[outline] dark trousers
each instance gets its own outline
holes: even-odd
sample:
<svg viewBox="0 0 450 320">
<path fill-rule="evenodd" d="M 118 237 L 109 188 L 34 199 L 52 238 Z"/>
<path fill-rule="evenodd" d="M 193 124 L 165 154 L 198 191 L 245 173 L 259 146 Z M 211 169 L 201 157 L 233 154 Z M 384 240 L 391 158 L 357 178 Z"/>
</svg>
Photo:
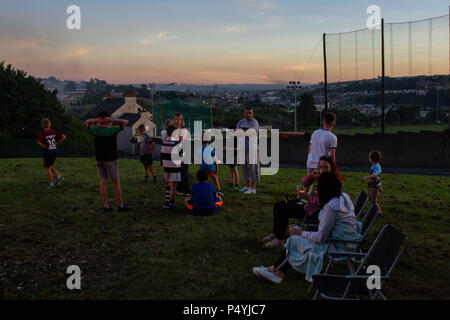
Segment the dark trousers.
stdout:
<svg viewBox="0 0 450 320">
<path fill-rule="evenodd" d="M 181 179 L 180 183 L 177 184 L 177 192 L 182 193 L 189 194 L 190 192 L 190 185 L 189 178 L 188 165 L 184 163 L 181 164 L 181 169 L 180 173 L 181 175 Z"/>
<path fill-rule="evenodd" d="M 302 220 L 306 214 L 302 204 L 297 204 L 297 200 L 289 200 L 287 201 L 280 201 L 275 204 L 273 210 L 273 229 L 272 233 L 275 234 L 277 239 L 282 240 L 284 239 L 287 227 L 289 222 L 289 218 L 298 218 Z"/>
</svg>

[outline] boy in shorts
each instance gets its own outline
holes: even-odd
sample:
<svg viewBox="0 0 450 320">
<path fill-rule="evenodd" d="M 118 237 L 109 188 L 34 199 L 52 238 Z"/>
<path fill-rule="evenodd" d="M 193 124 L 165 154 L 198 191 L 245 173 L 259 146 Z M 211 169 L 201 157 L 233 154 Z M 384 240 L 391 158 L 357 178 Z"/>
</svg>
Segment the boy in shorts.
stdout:
<svg viewBox="0 0 450 320">
<path fill-rule="evenodd" d="M 379 151 L 375 150 L 369 153 L 369 160 L 372 165 L 370 168 L 370 175 L 365 177 L 360 180 L 364 181 L 368 180 L 368 194 L 370 202 L 378 207 L 380 216 L 382 215 L 382 211 L 378 201 L 379 194 L 382 190 L 381 183 L 381 174 L 382 172 L 380 162 L 383 154 Z"/>
<path fill-rule="evenodd" d="M 144 167 L 145 171 L 145 175 L 144 179 L 147 183 L 149 178 L 148 174 L 150 170 L 153 177 L 154 183 L 156 183 L 156 175 L 154 170 L 152 166 L 153 162 L 152 158 L 152 154 L 154 150 L 155 144 L 151 137 L 147 134 L 145 126 L 142 123 L 138 128 L 141 138 L 139 154 L 140 154 L 140 160 Z"/>
<path fill-rule="evenodd" d="M 41 122 L 42 128 L 43 129 L 39 134 L 37 139 L 37 143 L 43 150 L 43 164 L 46 169 L 49 184 L 47 188 L 49 191 L 60 185 L 64 178 L 53 166 L 57 155 L 57 147 L 66 139 L 65 135 L 58 131 L 50 128 L 52 124 L 48 118 L 44 118 Z M 54 174 L 57 178 L 57 182 L 55 187 L 53 176 Z"/>
<path fill-rule="evenodd" d="M 91 133 L 95 139 L 95 147 L 97 174 L 100 181 L 100 193 L 103 204 L 102 212 L 109 214 L 112 210 L 108 203 L 107 192 L 107 180 L 111 179 L 113 183 L 115 195 L 117 202 L 119 212 L 126 211 L 130 209 L 123 203 L 119 176 L 117 156 L 117 134 L 128 124 L 128 120 L 111 118 L 111 115 L 106 111 L 101 111 L 96 119 L 87 120 L 85 123 Z"/>
</svg>

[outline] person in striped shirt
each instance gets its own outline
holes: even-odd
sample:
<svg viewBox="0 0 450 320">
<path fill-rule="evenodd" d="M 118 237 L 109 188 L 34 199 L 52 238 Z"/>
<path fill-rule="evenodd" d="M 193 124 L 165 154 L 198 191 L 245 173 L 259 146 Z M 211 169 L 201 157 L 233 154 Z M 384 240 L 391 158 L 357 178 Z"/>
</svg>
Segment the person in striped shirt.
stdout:
<svg viewBox="0 0 450 320">
<path fill-rule="evenodd" d="M 178 140 L 172 139 L 172 133 L 177 129 L 171 123 L 162 134 L 161 151 L 160 151 L 162 163 L 164 171 L 164 176 L 167 186 L 165 196 L 165 201 L 163 207 L 165 209 L 175 209 L 176 189 L 177 185 L 181 180 L 181 163 L 178 164 L 172 161 L 172 151 L 182 140 L 182 136 Z"/>
</svg>

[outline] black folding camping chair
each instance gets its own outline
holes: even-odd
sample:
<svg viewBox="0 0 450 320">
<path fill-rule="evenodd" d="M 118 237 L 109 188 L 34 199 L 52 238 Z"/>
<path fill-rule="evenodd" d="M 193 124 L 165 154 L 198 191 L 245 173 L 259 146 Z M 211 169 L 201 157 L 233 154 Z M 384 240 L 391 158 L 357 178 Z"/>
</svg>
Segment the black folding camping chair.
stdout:
<svg viewBox="0 0 450 320">
<path fill-rule="evenodd" d="M 407 237 L 391 225 L 385 225 L 379 233 L 367 253 L 355 252 L 327 252 L 332 260 L 340 258 L 344 258 L 350 261 L 353 257 L 362 260 L 354 273 L 350 268 L 350 273 L 346 275 L 327 274 L 328 268 L 324 273 L 313 275 L 313 283 L 317 289 L 314 297 L 314 301 L 319 295 L 326 299 L 339 300 L 355 300 L 348 297 L 355 295 L 358 300 L 361 295 L 367 295 L 372 301 L 378 296 L 385 300 L 387 300 L 381 290 L 385 281 L 390 278 L 391 273 L 407 245 Z M 368 281 L 375 275 L 365 273 L 370 266 L 374 266 L 380 270 L 379 279 L 379 287 L 369 286 Z"/>
</svg>

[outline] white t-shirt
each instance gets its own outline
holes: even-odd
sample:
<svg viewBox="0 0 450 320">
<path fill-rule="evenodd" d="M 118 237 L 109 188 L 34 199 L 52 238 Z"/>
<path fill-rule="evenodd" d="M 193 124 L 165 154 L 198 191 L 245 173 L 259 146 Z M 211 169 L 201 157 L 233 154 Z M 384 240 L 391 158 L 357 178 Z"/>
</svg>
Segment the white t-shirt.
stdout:
<svg viewBox="0 0 450 320">
<path fill-rule="evenodd" d="M 308 155 L 307 164 L 307 168 L 318 168 L 319 159 L 323 156 L 329 154 L 330 149 L 337 149 L 337 138 L 334 134 L 327 130 L 321 129 L 317 129 L 319 130 L 314 131 L 311 137 L 310 142 L 310 151 Z"/>
</svg>

